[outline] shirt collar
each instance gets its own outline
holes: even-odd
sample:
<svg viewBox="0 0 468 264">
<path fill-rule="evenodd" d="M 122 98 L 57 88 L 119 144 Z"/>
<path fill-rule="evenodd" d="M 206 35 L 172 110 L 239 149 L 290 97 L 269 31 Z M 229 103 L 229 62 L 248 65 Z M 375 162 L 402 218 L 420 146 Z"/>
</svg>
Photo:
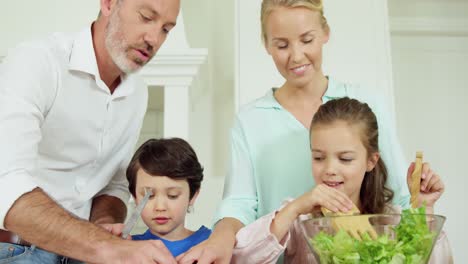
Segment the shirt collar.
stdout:
<svg viewBox="0 0 468 264">
<path fill-rule="evenodd" d="M 78 33 L 74 39 L 69 61 L 69 70 L 72 70 L 84 72 L 94 76 L 97 84 L 100 88 L 106 91 L 110 91 L 101 79 L 98 68 L 93 42 L 91 26 L 89 26 Z M 129 75 L 124 75 L 120 76 L 121 82 L 114 92 L 113 97 L 123 97 L 131 94 L 135 91 L 135 86 L 133 83 L 134 73 Z"/>
<path fill-rule="evenodd" d="M 95 77 L 99 77 L 99 73 L 94 50 L 91 29 L 91 25 L 78 33 L 73 41 L 73 45 L 71 51 L 69 63 L 69 69 L 83 72 L 88 73 L 95 76 Z"/>
<path fill-rule="evenodd" d="M 338 98 L 342 97 L 346 95 L 346 92 L 341 85 L 332 78 L 331 78 L 327 76 L 328 80 L 328 86 L 323 97 L 324 97 L 325 101 L 332 100 L 330 99 Z M 255 102 L 255 107 L 260 108 L 270 108 L 281 109 L 283 108 L 275 98 L 274 95 L 274 91 L 278 89 L 279 88 L 271 88 L 273 89 L 269 89 L 265 96 L 259 99 Z"/>
</svg>

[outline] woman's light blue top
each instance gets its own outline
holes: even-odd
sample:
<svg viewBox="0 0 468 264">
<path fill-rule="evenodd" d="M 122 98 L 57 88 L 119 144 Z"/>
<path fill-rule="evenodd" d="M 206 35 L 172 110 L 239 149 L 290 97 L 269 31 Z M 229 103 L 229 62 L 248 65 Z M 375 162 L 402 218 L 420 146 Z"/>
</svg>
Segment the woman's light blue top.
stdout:
<svg viewBox="0 0 468 264">
<path fill-rule="evenodd" d="M 246 225 L 263 216 L 277 209 L 286 198 L 295 198 L 308 191 L 315 185 L 312 174 L 309 132 L 292 114 L 283 108 L 273 96 L 273 89 L 269 89 L 266 95 L 249 104 L 245 105 L 238 113 L 233 127 L 231 131 L 231 156 L 229 172 L 226 176 L 223 199 L 215 217 L 215 223 L 224 217 L 234 217 Z M 330 78 L 327 90 L 323 98 L 324 103 L 332 99 L 343 97 L 349 97 L 368 103 L 377 117 L 379 129 L 379 144 L 381 156 L 387 167 L 389 175 L 387 184 L 395 193 L 393 203 L 404 208 L 408 207 L 410 196 L 406 181 L 406 175 L 409 164 L 403 156 L 397 136 L 393 115 L 390 111 L 384 98 L 370 93 L 358 87 L 336 81 Z"/>
</svg>

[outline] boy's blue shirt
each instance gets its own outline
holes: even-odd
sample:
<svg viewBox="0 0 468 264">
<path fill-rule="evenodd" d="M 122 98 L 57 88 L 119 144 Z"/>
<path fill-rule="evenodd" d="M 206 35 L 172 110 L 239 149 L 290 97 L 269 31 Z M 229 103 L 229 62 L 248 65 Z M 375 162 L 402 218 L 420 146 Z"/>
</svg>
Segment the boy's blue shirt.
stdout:
<svg viewBox="0 0 468 264">
<path fill-rule="evenodd" d="M 184 239 L 176 241 L 172 241 L 166 240 L 155 235 L 151 233 L 149 229 L 144 233 L 139 235 L 133 235 L 131 240 L 161 240 L 171 253 L 175 257 L 187 251 L 192 247 L 202 242 L 208 238 L 212 231 L 204 226 L 201 226 L 198 230 L 188 237 Z"/>
</svg>

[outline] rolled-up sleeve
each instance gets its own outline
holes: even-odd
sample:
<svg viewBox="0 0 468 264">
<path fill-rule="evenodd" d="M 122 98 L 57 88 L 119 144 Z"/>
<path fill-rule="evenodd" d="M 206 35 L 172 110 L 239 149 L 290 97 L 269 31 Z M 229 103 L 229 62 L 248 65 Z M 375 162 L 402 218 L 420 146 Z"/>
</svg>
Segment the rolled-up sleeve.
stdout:
<svg viewBox="0 0 468 264">
<path fill-rule="evenodd" d="M 44 113 L 53 98 L 53 72 L 50 65 L 47 61 L 47 54 L 39 48 L 25 47 L 19 47 L 8 55 L 0 67 L 0 190 L 1 199 L 0 206 L 0 229 L 5 229 L 4 220 L 9 210 L 17 199 L 22 195 L 34 189 L 37 185 L 34 180 L 34 173 L 38 150 L 38 145 L 41 138 L 41 125 L 44 119 Z"/>
<path fill-rule="evenodd" d="M 232 255 L 231 263 L 276 263 L 280 256 L 285 250 L 290 238 L 290 231 L 286 234 L 282 241 L 280 241 L 271 233 L 270 228 L 272 222 L 276 215 L 277 211 L 275 211 L 258 219 L 252 223 L 240 229 L 236 236 L 237 243 Z"/>
<path fill-rule="evenodd" d="M 257 219 L 257 212 L 258 204 L 255 179 L 254 178 L 254 169 L 253 167 L 247 139 L 240 120 L 237 118 L 231 132 L 231 150 L 229 170 L 225 179 L 223 199 L 214 220 L 215 223 L 223 218 L 230 217 L 235 218 L 242 222 L 245 225 L 249 224 Z"/>
</svg>

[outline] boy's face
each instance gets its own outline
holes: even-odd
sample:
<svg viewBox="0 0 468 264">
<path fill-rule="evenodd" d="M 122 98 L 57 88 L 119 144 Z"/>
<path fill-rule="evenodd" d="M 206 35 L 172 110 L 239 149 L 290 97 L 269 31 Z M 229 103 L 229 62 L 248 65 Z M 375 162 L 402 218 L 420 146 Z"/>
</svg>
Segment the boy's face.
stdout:
<svg viewBox="0 0 468 264">
<path fill-rule="evenodd" d="M 368 153 L 361 140 L 361 130 L 359 126 L 354 125 L 350 126 L 345 121 L 337 121 L 328 125 L 318 125 L 312 128 L 311 141 L 313 174 L 316 184 L 324 183 L 328 186 L 335 188 L 345 193 L 355 204 L 359 204 L 359 196 L 362 183 L 366 172 L 373 169 L 378 159 L 377 153 L 368 158 Z"/>
<path fill-rule="evenodd" d="M 145 194 L 145 188 L 149 188 L 154 192 L 150 198 L 142 213 L 142 218 L 145 223 L 153 234 L 168 240 L 179 240 L 185 238 L 190 232 L 184 227 L 185 216 L 188 206 L 195 201 L 196 196 L 190 201 L 189 197 L 190 195 L 189 185 L 187 180 L 175 180 L 165 176 L 152 176 L 148 174 L 140 168 L 137 173 L 136 196 L 136 201 L 137 205 L 141 201 Z"/>
</svg>

